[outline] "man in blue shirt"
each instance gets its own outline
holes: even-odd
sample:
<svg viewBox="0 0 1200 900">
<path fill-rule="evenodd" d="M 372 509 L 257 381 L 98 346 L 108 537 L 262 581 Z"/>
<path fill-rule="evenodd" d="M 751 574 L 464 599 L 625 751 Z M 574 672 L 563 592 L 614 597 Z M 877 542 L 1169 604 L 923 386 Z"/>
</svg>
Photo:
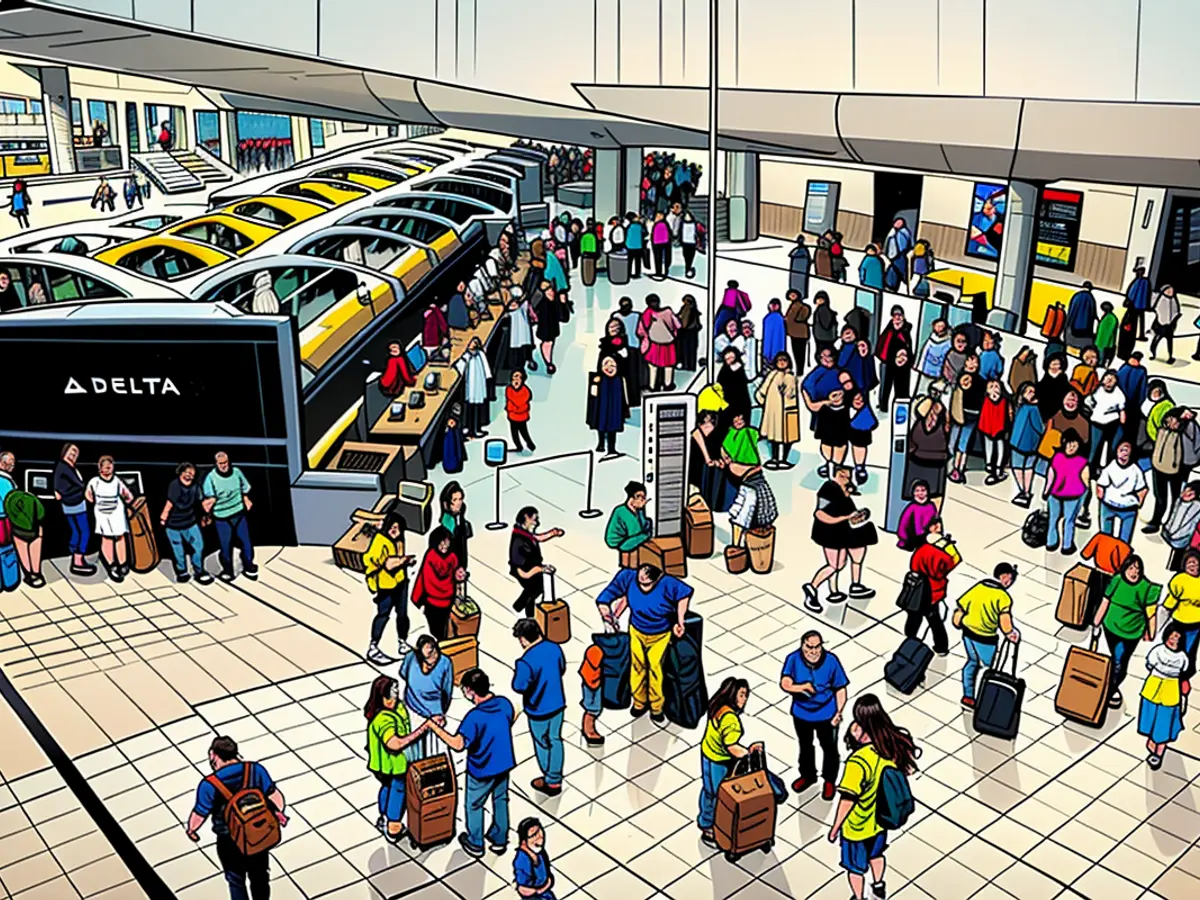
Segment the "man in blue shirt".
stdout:
<svg viewBox="0 0 1200 900">
<path fill-rule="evenodd" d="M 550 859 L 545 850 L 545 830 L 539 819 L 531 817 L 522 820 L 518 827 L 519 846 L 514 861 L 514 877 L 519 896 L 527 900 L 556 900 L 553 893 L 554 879 L 550 869 Z"/>
<path fill-rule="evenodd" d="M 665 723 L 662 662 L 672 633 L 678 638 L 684 635 L 684 620 L 693 589 L 680 580 L 665 574 L 655 566 L 643 565 L 636 569 L 622 569 L 596 599 L 603 621 L 614 627 L 627 606 L 630 611 L 629 631 L 631 650 L 631 665 L 632 717 L 640 717 L 649 709 L 652 721 L 660 725 Z"/>
<path fill-rule="evenodd" d="M 1134 278 L 1127 289 L 1125 305 L 1137 313 L 1136 319 L 1138 329 L 1137 340 L 1145 340 L 1144 326 L 1145 312 L 1150 307 L 1151 286 L 1144 267 L 1139 266 L 1133 270 Z"/>
<path fill-rule="evenodd" d="M 185 827 L 187 835 L 192 841 L 199 841 L 198 831 L 211 814 L 217 854 L 224 871 L 232 900 L 268 900 L 270 893 L 269 850 L 249 856 L 242 853 L 230 838 L 225 816 L 226 797 L 208 778 L 199 784 L 193 810 Z M 232 795 L 247 787 L 259 789 L 273 809 L 281 827 L 289 820 L 284 813 L 285 799 L 266 770 L 260 763 L 246 763 L 240 758 L 236 742 L 229 737 L 219 736 L 212 741 L 209 752 L 209 762 L 215 776 Z M 248 877 L 250 892 L 245 888 Z"/>
<path fill-rule="evenodd" d="M 821 634 L 814 630 L 802 635 L 800 648 L 787 656 L 783 668 L 780 683 L 781 690 L 792 696 L 791 712 L 799 744 L 799 777 L 791 787 L 798 794 L 817 783 L 817 775 L 813 739 L 815 735 L 822 748 L 823 799 L 830 802 L 835 795 L 839 766 L 837 732 L 847 698 L 848 679 L 838 658 L 825 650 Z"/>
<path fill-rule="evenodd" d="M 636 213 L 630 211 L 627 215 L 627 225 L 625 231 L 625 245 L 630 257 L 631 277 L 640 279 L 644 260 L 644 253 L 646 233 L 644 224 L 640 220 Z"/>
<path fill-rule="evenodd" d="M 509 773 L 516 765 L 511 727 L 517 714 L 509 699 L 493 695 L 488 676 L 476 667 L 463 673 L 461 684 L 462 694 L 474 706 L 464 717 L 457 733 L 451 735 L 434 720 L 428 720 L 429 728 L 454 752 L 467 752 L 465 795 L 465 833 L 459 835 L 459 841 L 466 854 L 480 859 L 484 853 L 483 809 L 488 796 L 492 798 L 493 822 L 486 836 L 493 854 L 502 854 L 507 850 Z"/>
<path fill-rule="evenodd" d="M 513 632 L 525 653 L 515 662 L 512 689 L 523 696 L 523 709 L 527 716 L 536 757 L 544 776 L 532 780 L 531 787 L 548 796 L 561 794 L 564 756 L 562 730 L 566 703 L 563 682 L 566 666 L 564 654 L 559 646 L 544 639 L 544 633 L 535 619 L 523 618 L 514 623 Z"/>
</svg>

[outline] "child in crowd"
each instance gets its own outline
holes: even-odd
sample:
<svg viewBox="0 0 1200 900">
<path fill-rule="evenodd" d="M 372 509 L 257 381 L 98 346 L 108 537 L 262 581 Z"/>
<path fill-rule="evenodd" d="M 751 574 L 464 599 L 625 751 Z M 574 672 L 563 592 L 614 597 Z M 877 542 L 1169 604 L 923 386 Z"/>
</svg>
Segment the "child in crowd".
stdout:
<svg viewBox="0 0 1200 900">
<path fill-rule="evenodd" d="M 1138 723 L 1139 734 L 1147 737 L 1146 747 L 1149 752 L 1147 762 L 1150 769 L 1156 771 L 1161 768 L 1167 745 L 1176 740 L 1182 731 L 1182 715 L 1191 684 L 1181 677 L 1188 667 L 1188 658 L 1182 647 L 1182 632 L 1173 622 L 1164 629 L 1161 643 L 1157 644 L 1148 652 L 1146 661 L 1149 674 L 1142 689 Z"/>
<path fill-rule="evenodd" d="M 1007 449 L 1005 437 L 1008 429 L 1010 414 L 1009 401 L 998 378 L 988 381 L 979 420 L 978 429 L 983 437 L 987 475 L 984 483 L 990 486 L 1003 481 L 1008 475 L 1002 470 Z"/>
<path fill-rule="evenodd" d="M 855 391 L 852 395 L 850 403 L 851 409 L 848 433 L 848 442 L 853 457 L 855 481 L 859 486 L 865 484 L 868 478 L 867 463 L 868 450 L 872 440 L 872 434 L 879 424 L 878 418 L 872 410 L 866 391 Z"/>
<path fill-rule="evenodd" d="M 594 641 L 586 650 L 579 671 L 582 682 L 582 698 L 581 705 L 584 711 L 581 730 L 588 746 L 602 746 L 606 740 L 597 730 L 596 723 L 602 711 L 602 677 L 603 651 Z"/>
</svg>

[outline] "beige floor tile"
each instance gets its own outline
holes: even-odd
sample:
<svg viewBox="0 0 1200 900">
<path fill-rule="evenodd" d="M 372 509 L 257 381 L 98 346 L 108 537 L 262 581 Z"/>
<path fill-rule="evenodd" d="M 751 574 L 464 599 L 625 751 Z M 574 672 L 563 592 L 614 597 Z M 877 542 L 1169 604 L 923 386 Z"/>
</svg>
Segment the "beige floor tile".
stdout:
<svg viewBox="0 0 1200 900">
<path fill-rule="evenodd" d="M 1020 900 L 1049 900 L 1058 896 L 1062 889 L 1062 885 L 1023 862 L 1019 862 L 995 878 L 997 885 Z"/>
<path fill-rule="evenodd" d="M 1151 857 L 1123 843 L 1117 845 L 1109 855 L 1102 860 L 1104 867 L 1144 886 L 1150 886 L 1168 867 L 1168 863 Z"/>
<path fill-rule="evenodd" d="M 1150 885 L 1154 892 L 1166 898 L 1185 900 L 1189 898 L 1200 896 L 1200 879 L 1189 874 L 1178 868 L 1167 870 L 1159 879 Z"/>
<path fill-rule="evenodd" d="M 62 868 L 48 850 L 6 866 L 0 873 L 0 878 L 9 892 L 14 895 L 37 885 L 53 880 L 63 874 Z"/>
<path fill-rule="evenodd" d="M 272 852 L 273 858 L 285 871 L 293 872 L 313 863 L 336 856 L 336 851 L 318 831 L 311 830 L 297 836 L 287 833 L 278 848 Z M 285 831 L 290 832 L 291 823 Z"/>
<path fill-rule="evenodd" d="M 301 890 L 310 897 L 316 897 L 362 880 L 362 876 L 350 863 L 339 857 L 319 861 L 289 874 Z"/>
<path fill-rule="evenodd" d="M 156 870 L 166 883 L 176 891 L 181 891 L 187 887 L 203 882 L 215 884 L 219 882 L 207 882 L 214 874 L 220 871 L 219 866 L 205 854 L 195 849 L 193 844 L 193 851 L 156 866 Z"/>
<path fill-rule="evenodd" d="M 1134 900 L 1142 895 L 1145 888 L 1141 885 L 1128 880 L 1102 867 L 1094 867 L 1072 884 L 1073 889 L 1084 896 L 1102 898 L 1106 900 Z"/>
<path fill-rule="evenodd" d="M 644 880 L 653 884 L 665 885 L 675 881 L 682 877 L 690 870 L 691 866 L 686 860 L 679 857 L 663 846 L 654 846 L 628 863 L 628 868 Z"/>
<path fill-rule="evenodd" d="M 28 889 L 19 894 L 20 900 L 70 900 L 81 896 L 75 885 L 66 877 L 59 877 Z"/>
<path fill-rule="evenodd" d="M 0 881 L 3 877 L 3 871 L 6 867 L 44 852 L 48 848 L 38 832 L 34 828 L 27 827 L 0 840 Z"/>
<path fill-rule="evenodd" d="M 515 893 L 511 877 L 506 880 L 482 866 L 470 866 L 446 877 L 444 884 L 464 897 L 485 898 L 497 895 L 504 896 Z M 386 896 L 395 896 L 396 892 L 391 889 L 389 882 L 394 878 L 405 890 L 410 889 L 406 879 L 420 876 L 406 870 L 410 867 L 403 867 L 397 870 L 392 870 L 372 879 L 372 884 Z"/>
<path fill-rule="evenodd" d="M 111 855 L 71 872 L 70 879 L 84 898 L 89 897 L 129 881 L 132 877 L 127 867 L 116 855 Z"/>
<path fill-rule="evenodd" d="M 1016 861 L 1016 857 L 997 848 L 983 839 L 975 838 L 953 852 L 952 858 L 970 871 L 980 876 L 986 881 L 990 881 Z"/>
<path fill-rule="evenodd" d="M 555 869 L 560 869 L 578 884 L 585 885 L 618 867 L 616 861 L 590 844 L 585 844 L 562 856 L 554 858 Z"/>
<path fill-rule="evenodd" d="M 617 897 L 627 900 L 647 900 L 657 892 L 657 888 L 627 870 L 618 868 L 607 873 L 594 880 L 583 885 L 583 889 L 596 898 Z"/>
<path fill-rule="evenodd" d="M 1091 867 L 1091 862 L 1084 857 L 1052 841 L 1044 841 L 1023 857 L 1025 862 L 1043 872 L 1051 874 L 1064 883 L 1070 883 Z"/>
</svg>

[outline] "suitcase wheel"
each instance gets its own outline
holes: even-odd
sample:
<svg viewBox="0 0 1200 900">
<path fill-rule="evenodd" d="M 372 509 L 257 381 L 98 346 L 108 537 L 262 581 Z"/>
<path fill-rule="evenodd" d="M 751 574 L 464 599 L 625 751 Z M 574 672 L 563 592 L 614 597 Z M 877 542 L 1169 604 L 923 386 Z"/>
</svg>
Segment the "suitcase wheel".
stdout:
<svg viewBox="0 0 1200 900">
<path fill-rule="evenodd" d="M 759 848 L 763 854 L 769 854 L 773 847 L 773 841 L 769 841 L 765 843 Z"/>
<path fill-rule="evenodd" d="M 740 854 L 733 853 L 732 851 L 727 851 L 724 855 L 727 862 L 732 863 L 736 863 L 740 858 Z"/>
</svg>

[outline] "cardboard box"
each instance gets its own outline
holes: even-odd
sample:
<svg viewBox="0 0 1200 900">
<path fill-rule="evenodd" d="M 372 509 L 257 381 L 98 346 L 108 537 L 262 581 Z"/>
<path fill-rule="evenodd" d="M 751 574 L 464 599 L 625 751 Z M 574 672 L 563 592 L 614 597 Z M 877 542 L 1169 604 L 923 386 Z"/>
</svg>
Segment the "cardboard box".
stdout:
<svg viewBox="0 0 1200 900">
<path fill-rule="evenodd" d="M 687 576 L 686 560 L 682 536 L 661 536 L 651 539 L 639 547 L 639 565 L 653 565 L 672 576 L 682 578 Z"/>
<path fill-rule="evenodd" d="M 571 634 L 570 627 L 570 614 L 568 605 L 559 599 L 538 604 L 535 611 L 535 618 L 547 640 L 553 643 L 562 644 L 569 642 Z"/>
<path fill-rule="evenodd" d="M 470 669 L 478 666 L 478 639 L 474 635 L 456 638 L 450 638 L 439 643 L 440 650 L 452 662 L 454 685 L 460 684 L 463 674 Z"/>
<path fill-rule="evenodd" d="M 714 548 L 714 531 L 712 513 L 703 497 L 695 493 L 689 500 L 685 509 L 684 532 L 684 540 L 686 555 L 693 558 L 706 558 L 712 555 Z"/>
<path fill-rule="evenodd" d="M 472 636 L 478 637 L 481 621 L 481 614 L 477 612 L 468 616 L 461 616 L 452 608 L 448 624 L 449 637 L 458 638 Z"/>
<path fill-rule="evenodd" d="M 1084 564 L 1076 564 L 1064 574 L 1059 601 L 1056 612 L 1056 618 L 1061 624 L 1074 628 L 1084 628 L 1088 623 L 1088 612 L 1091 605 L 1091 594 L 1097 586 L 1099 571 Z"/>
</svg>

